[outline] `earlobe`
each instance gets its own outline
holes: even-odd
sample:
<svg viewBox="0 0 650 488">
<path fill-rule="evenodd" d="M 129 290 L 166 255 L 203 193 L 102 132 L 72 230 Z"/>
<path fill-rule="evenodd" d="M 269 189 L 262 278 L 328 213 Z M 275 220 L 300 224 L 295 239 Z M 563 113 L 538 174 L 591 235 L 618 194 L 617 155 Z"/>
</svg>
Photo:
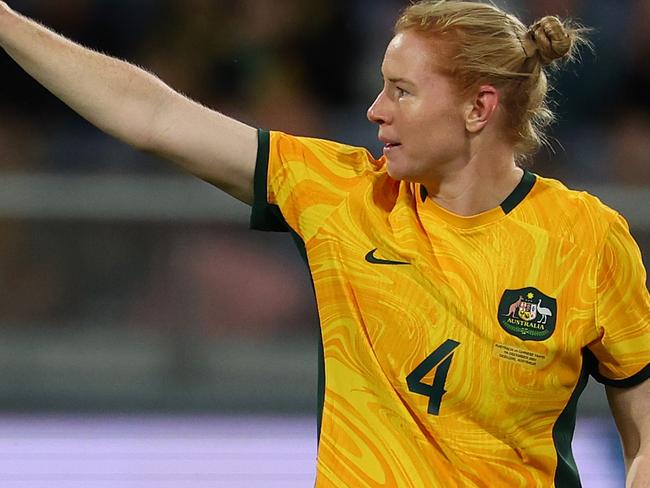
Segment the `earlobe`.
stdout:
<svg viewBox="0 0 650 488">
<path fill-rule="evenodd" d="M 496 110 L 499 100 L 499 95 L 497 89 L 490 85 L 481 85 L 477 93 L 467 111 L 466 118 L 466 128 L 471 133 L 475 133 L 479 132 L 485 127 L 492 117 Z"/>
</svg>

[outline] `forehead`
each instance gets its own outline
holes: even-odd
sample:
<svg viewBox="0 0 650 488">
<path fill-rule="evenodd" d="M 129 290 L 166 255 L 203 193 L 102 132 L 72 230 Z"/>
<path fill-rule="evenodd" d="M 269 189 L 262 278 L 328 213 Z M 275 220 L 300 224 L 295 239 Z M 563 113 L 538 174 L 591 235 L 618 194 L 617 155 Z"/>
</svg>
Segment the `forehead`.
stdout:
<svg viewBox="0 0 650 488">
<path fill-rule="evenodd" d="M 396 34 L 387 47 L 382 67 L 385 77 L 390 78 L 397 76 L 419 78 L 428 74 L 432 74 L 436 71 L 437 60 L 440 56 L 436 54 L 435 41 L 427 38 L 415 32 L 409 31 L 405 31 Z"/>
</svg>

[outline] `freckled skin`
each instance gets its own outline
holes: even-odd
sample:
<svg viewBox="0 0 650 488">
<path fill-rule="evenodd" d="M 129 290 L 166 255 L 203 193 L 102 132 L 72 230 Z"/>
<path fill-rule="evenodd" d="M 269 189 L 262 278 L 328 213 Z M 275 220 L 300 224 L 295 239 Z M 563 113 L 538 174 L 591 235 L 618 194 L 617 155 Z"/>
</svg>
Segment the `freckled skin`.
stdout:
<svg viewBox="0 0 650 488">
<path fill-rule="evenodd" d="M 451 78 L 435 71 L 434 64 L 436 55 L 431 41 L 414 32 L 405 31 L 396 35 L 387 48 L 382 68 L 385 81 L 384 87 L 368 111 L 368 118 L 379 125 L 379 136 L 402 145 L 385 149 L 388 173 L 395 179 L 422 182 L 433 179 L 446 167 L 457 164 L 467 157 L 469 146 L 469 136 L 465 127 L 465 111 L 468 104 L 456 94 Z"/>
</svg>

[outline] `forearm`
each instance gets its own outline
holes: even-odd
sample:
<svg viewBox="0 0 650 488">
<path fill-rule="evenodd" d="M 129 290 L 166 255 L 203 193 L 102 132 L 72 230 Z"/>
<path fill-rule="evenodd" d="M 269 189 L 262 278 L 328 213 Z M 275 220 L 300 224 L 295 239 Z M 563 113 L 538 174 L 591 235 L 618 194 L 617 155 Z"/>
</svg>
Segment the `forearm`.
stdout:
<svg viewBox="0 0 650 488">
<path fill-rule="evenodd" d="M 627 463 L 627 477 L 626 488 L 646 488 L 650 487 L 650 453 L 646 452 L 640 452 Z"/>
<path fill-rule="evenodd" d="M 170 89 L 156 77 L 135 66 L 83 47 L 16 13 L 0 1 L 0 45 L 23 69 L 55 95 L 86 119 L 104 131 L 132 145 L 146 149 L 149 142 L 151 122 L 157 109 L 171 93 Z"/>
<path fill-rule="evenodd" d="M 83 47 L 12 11 L 0 0 L 0 46 L 28 73 L 69 106 L 97 127 L 127 143 L 175 162 L 188 171 L 219 187 L 244 202 L 251 203 L 253 198 L 253 180 L 257 149 L 257 130 L 209 109 L 175 92 L 156 77 L 135 66 Z"/>
</svg>

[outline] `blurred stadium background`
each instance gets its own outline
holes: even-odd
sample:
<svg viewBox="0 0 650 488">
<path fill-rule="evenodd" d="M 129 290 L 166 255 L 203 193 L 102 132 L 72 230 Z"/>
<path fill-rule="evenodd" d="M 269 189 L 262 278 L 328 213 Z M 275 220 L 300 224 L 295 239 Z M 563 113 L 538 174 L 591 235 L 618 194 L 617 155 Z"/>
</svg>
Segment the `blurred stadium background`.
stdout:
<svg viewBox="0 0 650 488">
<path fill-rule="evenodd" d="M 289 237 L 247 231 L 248 208 L 159 161 L 108 138 L 89 126 L 22 73 L 5 54 L 0 58 L 0 229 L 0 485 L 8 487 L 312 486 L 314 468 L 318 325 L 308 275 Z M 80 42 L 148 68 L 174 87 L 200 101 L 255 126 L 344 141 L 379 151 L 375 128 L 365 120 L 365 111 L 380 87 L 379 64 L 397 12 L 407 3 L 402 0 L 67 0 L 11 0 L 10 5 Z M 648 264 L 650 259 L 650 113 L 646 87 L 650 85 L 650 2 L 646 0 L 499 0 L 529 22 L 546 13 L 569 15 L 596 29 L 592 36 L 596 54 L 584 53 L 582 62 L 556 76 L 554 98 L 560 119 L 553 132 L 553 149 L 540 151 L 532 170 L 594 193 L 626 216 Z M 624 486 L 620 450 L 602 388 L 592 382 L 582 398 L 575 448 L 586 488 Z"/>
</svg>

